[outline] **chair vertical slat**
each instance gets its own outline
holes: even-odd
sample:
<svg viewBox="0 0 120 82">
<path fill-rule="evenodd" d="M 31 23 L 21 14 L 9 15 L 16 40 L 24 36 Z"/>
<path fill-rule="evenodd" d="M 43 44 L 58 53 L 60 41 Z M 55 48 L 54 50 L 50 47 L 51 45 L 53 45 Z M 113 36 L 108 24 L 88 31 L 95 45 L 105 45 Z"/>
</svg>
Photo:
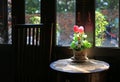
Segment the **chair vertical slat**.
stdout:
<svg viewBox="0 0 120 82">
<path fill-rule="evenodd" d="M 32 38 L 33 36 L 32 41 L 32 45 L 36 45 L 34 44 L 35 42 L 34 43 L 35 39 L 34 41 L 35 38 L 35 28 L 32 28 Z"/>
<path fill-rule="evenodd" d="M 36 28 L 36 46 L 38 46 L 38 30 L 40 29 Z"/>
<path fill-rule="evenodd" d="M 40 28 L 38 28 L 38 45 L 40 45 Z"/>
<path fill-rule="evenodd" d="M 28 36 L 27 34 L 28 40 L 28 45 L 32 44 L 31 43 L 31 28 L 28 28 L 29 32 L 28 30 Z"/>
</svg>

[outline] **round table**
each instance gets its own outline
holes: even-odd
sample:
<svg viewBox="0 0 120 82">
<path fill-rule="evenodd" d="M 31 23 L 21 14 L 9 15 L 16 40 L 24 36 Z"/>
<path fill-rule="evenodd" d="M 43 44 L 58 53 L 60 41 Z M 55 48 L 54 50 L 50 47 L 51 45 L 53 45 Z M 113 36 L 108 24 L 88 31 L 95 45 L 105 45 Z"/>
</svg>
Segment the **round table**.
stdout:
<svg viewBox="0 0 120 82">
<path fill-rule="evenodd" d="M 106 74 L 106 70 L 108 70 L 110 66 L 107 62 L 93 59 L 89 59 L 89 60 L 83 63 L 78 63 L 72 62 L 74 61 L 70 58 L 66 59 L 62 59 L 55 61 L 50 64 L 50 68 L 57 72 L 58 73 L 60 77 L 64 77 L 60 79 L 62 79 L 62 82 L 67 82 L 65 81 L 74 82 L 78 82 L 76 81 L 81 82 L 79 81 L 84 82 L 104 82 L 104 79 Z M 86 80 L 83 80 L 84 79 Z M 99 80 L 101 81 L 98 81 Z"/>
</svg>

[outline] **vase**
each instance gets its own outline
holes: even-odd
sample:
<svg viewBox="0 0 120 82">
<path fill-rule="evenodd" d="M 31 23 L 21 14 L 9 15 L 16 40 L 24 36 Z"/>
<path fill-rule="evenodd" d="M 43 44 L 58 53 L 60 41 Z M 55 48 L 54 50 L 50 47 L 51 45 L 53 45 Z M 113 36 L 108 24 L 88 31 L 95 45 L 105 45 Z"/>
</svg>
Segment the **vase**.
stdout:
<svg viewBox="0 0 120 82">
<path fill-rule="evenodd" d="M 84 50 L 79 51 L 73 50 L 73 57 L 72 58 L 73 62 L 80 63 L 86 62 L 88 59 L 87 54 L 88 53 Z"/>
</svg>

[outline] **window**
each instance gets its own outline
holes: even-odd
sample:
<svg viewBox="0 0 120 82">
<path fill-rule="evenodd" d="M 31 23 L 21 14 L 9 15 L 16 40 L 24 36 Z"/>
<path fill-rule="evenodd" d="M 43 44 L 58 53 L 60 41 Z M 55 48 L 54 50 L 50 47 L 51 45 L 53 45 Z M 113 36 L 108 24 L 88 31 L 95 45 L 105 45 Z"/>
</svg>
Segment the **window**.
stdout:
<svg viewBox="0 0 120 82">
<path fill-rule="evenodd" d="M 12 44 L 12 15 L 10 14 L 12 14 L 11 10 L 12 12 L 12 0 L 0 0 L 0 44 Z M 40 1 L 42 0 L 26 0 L 26 7 L 25 5 L 26 9 L 26 14 L 25 12 L 26 16 L 25 14 L 26 18 L 25 16 L 26 19 L 25 20 L 28 25 L 28 23 L 31 24 L 40 24 Z"/>
<path fill-rule="evenodd" d="M 25 23 L 28 24 L 40 24 L 40 4 L 41 0 L 25 0 Z"/>
<path fill-rule="evenodd" d="M 12 42 L 12 35 L 11 37 L 12 33 L 12 29 L 11 24 L 12 19 L 11 12 L 11 5 L 12 7 L 11 2 L 12 4 L 11 0 L 0 0 L 0 44 L 11 44 Z"/>
<path fill-rule="evenodd" d="M 56 37 L 56 42 L 58 46 L 69 46 L 71 42 L 73 35 L 73 27 L 76 23 L 78 26 L 83 25 L 85 27 L 85 31 L 88 36 L 88 40 L 92 43 L 93 43 L 93 24 L 92 20 L 93 20 L 91 15 L 91 11 L 89 10 L 91 10 L 88 6 L 88 5 L 90 2 L 91 1 L 87 1 L 71 0 L 57 0 L 56 4 L 57 6 L 56 14 L 57 13 L 56 19 L 57 17 L 56 22 L 57 20 L 56 28 L 57 26 L 56 32 L 57 36 Z M 75 4 L 77 3 L 80 5 Z M 87 3 L 87 7 L 86 5 Z"/>
<path fill-rule="evenodd" d="M 61 46 L 69 46 L 71 42 L 72 39 L 73 29 L 72 29 L 74 24 L 83 25 L 85 27 L 85 31 L 88 36 L 88 40 L 94 45 L 97 47 L 118 47 L 119 45 L 119 0 L 114 1 L 116 2 L 109 0 L 95 0 L 95 4 L 94 1 L 90 2 L 91 1 L 81 0 L 83 1 L 75 0 L 57 0 L 56 5 L 56 22 L 57 20 L 56 27 L 56 45 Z M 94 9 L 95 7 L 95 11 Z M 96 6 L 93 6 L 94 5 Z"/>
<path fill-rule="evenodd" d="M 96 4 L 95 15 L 95 30 L 96 28 L 95 33 L 96 33 L 95 36 L 95 41 L 96 41 L 95 45 L 99 47 L 118 47 L 119 37 L 118 39 L 119 35 L 119 0 L 112 1 L 110 0 L 96 0 Z"/>
<path fill-rule="evenodd" d="M 12 3 L 11 2 L 13 1 L 9 0 L 8 1 L 8 44 L 11 44 L 12 42 L 12 17 L 11 13 L 12 5 L 11 6 Z"/>
<path fill-rule="evenodd" d="M 56 30 L 56 34 L 57 34 L 56 38 L 56 42 L 58 46 L 69 46 L 70 43 L 72 39 L 71 40 L 72 36 L 72 31 L 73 29 L 72 28 L 75 23 L 75 0 L 57 0 L 56 7 L 57 5 L 57 11 L 56 9 L 57 18 L 56 16 L 57 20 L 56 18 L 57 21 L 56 28 L 57 26 Z"/>
</svg>

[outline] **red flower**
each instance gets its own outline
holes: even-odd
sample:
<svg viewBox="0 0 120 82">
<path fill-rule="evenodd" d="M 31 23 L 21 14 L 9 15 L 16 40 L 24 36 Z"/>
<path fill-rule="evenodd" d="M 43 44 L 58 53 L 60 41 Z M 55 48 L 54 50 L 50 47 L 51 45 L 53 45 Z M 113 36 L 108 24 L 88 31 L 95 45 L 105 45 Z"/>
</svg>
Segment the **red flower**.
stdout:
<svg viewBox="0 0 120 82">
<path fill-rule="evenodd" d="M 79 32 L 79 27 L 76 25 L 75 24 L 73 29 L 75 33 L 76 31 L 76 33 Z"/>
</svg>

